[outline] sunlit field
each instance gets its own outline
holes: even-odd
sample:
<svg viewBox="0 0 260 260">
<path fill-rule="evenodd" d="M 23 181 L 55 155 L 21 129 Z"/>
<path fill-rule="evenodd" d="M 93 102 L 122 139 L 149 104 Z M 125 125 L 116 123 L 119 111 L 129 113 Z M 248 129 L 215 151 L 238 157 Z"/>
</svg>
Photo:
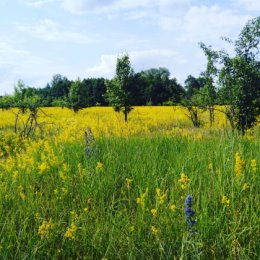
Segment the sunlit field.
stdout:
<svg viewBox="0 0 260 260">
<path fill-rule="evenodd" d="M 39 112 L 39 126 L 31 139 L 20 139 L 14 132 L 14 110 L 0 111 L 0 259 L 130 259 L 244 259 L 260 259 L 260 230 L 259 225 L 260 207 L 259 198 L 260 130 L 258 125 L 243 137 L 233 134 L 224 115 L 216 112 L 214 125 L 210 128 L 207 111 L 201 114 L 203 123 L 202 127 L 194 128 L 184 108 L 176 107 L 136 107 L 129 115 L 129 120 L 126 124 L 122 114 L 116 113 L 110 108 L 86 108 L 75 114 L 72 110 L 57 108 L 46 108 Z"/>
</svg>

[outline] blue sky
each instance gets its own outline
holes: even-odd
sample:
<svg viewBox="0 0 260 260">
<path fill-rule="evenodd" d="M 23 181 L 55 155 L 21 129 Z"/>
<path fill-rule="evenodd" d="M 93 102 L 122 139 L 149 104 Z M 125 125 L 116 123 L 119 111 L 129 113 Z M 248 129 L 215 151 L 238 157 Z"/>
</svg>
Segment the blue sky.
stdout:
<svg viewBox="0 0 260 260">
<path fill-rule="evenodd" d="M 221 40 L 219 36 L 226 36 L 232 39 L 236 39 L 246 21 L 260 14 L 260 0 L 254 0 L 145 0 L 21 0 L 0 0 L 0 95 L 7 93 L 12 93 L 14 85 L 20 78 L 27 85 L 38 87 L 43 87 L 49 82 L 54 74 L 61 74 L 72 80 L 77 78 L 100 77 L 110 78 L 114 76 L 116 59 L 121 52 L 128 52 L 133 67 L 136 72 L 154 67 L 167 67 L 173 76 L 182 84 L 189 73 L 197 77 L 204 68 L 206 60 L 198 45 L 200 41 L 217 48 L 232 49 L 227 44 Z"/>
</svg>

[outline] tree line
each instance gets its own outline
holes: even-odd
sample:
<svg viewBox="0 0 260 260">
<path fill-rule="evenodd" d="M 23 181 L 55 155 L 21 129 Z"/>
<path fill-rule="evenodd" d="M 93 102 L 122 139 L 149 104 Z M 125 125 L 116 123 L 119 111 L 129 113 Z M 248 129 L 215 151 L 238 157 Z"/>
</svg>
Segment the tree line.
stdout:
<svg viewBox="0 0 260 260">
<path fill-rule="evenodd" d="M 233 56 L 224 50 L 215 50 L 203 43 L 198 44 L 208 60 L 205 70 L 197 77 L 189 75 L 182 86 L 175 78 L 171 78 L 168 68 L 153 68 L 135 73 L 131 65 L 130 58 L 126 52 L 117 58 L 115 75 L 111 80 L 100 78 L 78 79 L 74 81 L 69 80 L 64 76 L 58 74 L 53 76 L 52 80 L 43 88 L 27 87 L 22 81 L 18 82 L 13 96 L 5 96 L 0 99 L 0 108 L 7 109 L 14 106 L 27 108 L 30 103 L 41 106 L 52 106 L 69 107 L 76 112 L 83 108 L 95 106 L 113 106 L 116 112 L 123 112 L 126 121 L 133 106 L 152 105 L 181 105 L 187 108 L 189 117 L 195 127 L 201 126 L 200 110 L 209 110 L 209 120 L 212 126 L 214 119 L 214 114 L 216 110 L 224 113 L 229 121 L 233 131 L 236 129 L 243 134 L 256 123 L 260 112 L 260 64 L 259 55 L 260 27 L 260 16 L 249 20 L 239 35 L 238 39 L 234 42 L 227 38 L 222 38 L 234 47 Z M 223 105 L 218 109 L 216 105 Z"/>
</svg>

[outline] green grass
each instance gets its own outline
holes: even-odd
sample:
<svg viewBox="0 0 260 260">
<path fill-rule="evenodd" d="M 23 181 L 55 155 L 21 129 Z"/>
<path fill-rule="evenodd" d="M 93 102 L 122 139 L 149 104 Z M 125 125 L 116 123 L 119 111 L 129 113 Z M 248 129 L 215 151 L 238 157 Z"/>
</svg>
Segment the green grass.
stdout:
<svg viewBox="0 0 260 260">
<path fill-rule="evenodd" d="M 260 255 L 259 217 L 260 213 L 259 196 L 259 184 L 260 144 L 259 140 L 250 140 L 239 138 L 229 138 L 222 135 L 217 135 L 198 140 L 190 138 L 155 136 L 151 137 L 109 138 L 98 138 L 93 145 L 93 153 L 89 156 L 85 155 L 83 137 L 81 142 L 56 144 L 50 141 L 51 145 L 48 149 L 41 146 L 30 155 L 35 162 L 33 167 L 27 167 L 18 155 L 13 155 L 14 166 L 8 173 L 4 167 L 4 158 L 0 164 L 0 200 L 0 259 L 206 259 L 259 259 Z M 184 200 L 189 193 L 193 198 L 193 207 L 197 219 L 195 235 L 190 237 L 184 213 Z M 245 162 L 244 177 L 239 180 L 234 174 L 234 157 L 237 151 Z M 51 221 L 53 225 L 43 238 L 37 232 L 44 221 Z M 73 222 L 77 226 L 74 239 L 69 239 L 63 236 Z M 181 189 L 180 176 L 183 171 L 191 180 L 185 189 Z M 144 200 L 144 207 L 137 203 L 137 200 L 145 191 L 148 187 L 148 193 Z M 161 204 L 156 193 L 156 188 L 167 194 Z M 250 163 L 252 159 L 256 159 L 258 164 L 257 172 L 253 174 Z M 39 165 L 45 161 L 50 165 L 43 173 L 39 173 Z M 221 203 L 222 195 L 226 195 L 230 200 L 229 208 Z M 131 187 L 127 187 L 126 177 L 132 180 Z M 103 164 L 103 169 L 96 169 L 98 161 Z M 249 189 L 243 190 L 243 183 L 249 183 Z M 151 210 L 157 208 L 157 216 L 153 217 Z M 55 163 L 50 164 L 50 157 L 57 158 Z M 155 227 L 159 234 L 153 234 L 151 227 Z M 16 179 L 12 176 L 17 169 L 19 173 Z M 173 203 L 177 207 L 174 212 L 170 208 Z M 21 199 L 21 193 L 25 194 L 25 200 Z M 69 169 L 62 169 L 65 163 Z M 24 167 L 19 166 L 20 161 Z M 208 168 L 212 163 L 212 169 Z"/>
</svg>

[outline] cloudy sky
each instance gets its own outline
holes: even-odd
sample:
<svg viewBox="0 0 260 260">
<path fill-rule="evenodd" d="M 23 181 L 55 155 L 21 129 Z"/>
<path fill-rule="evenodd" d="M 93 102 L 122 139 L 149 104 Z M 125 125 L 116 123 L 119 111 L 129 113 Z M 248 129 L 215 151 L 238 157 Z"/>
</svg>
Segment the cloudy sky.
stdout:
<svg viewBox="0 0 260 260">
<path fill-rule="evenodd" d="M 260 0 L 254 0 L 98 0 L 0 0 L 0 95 L 12 92 L 17 80 L 22 79 L 26 85 L 41 87 L 46 85 L 51 79 L 54 74 L 61 74 L 72 80 L 77 78 L 100 77 L 112 78 L 114 74 L 116 57 L 123 52 L 128 52 L 133 67 L 136 72 L 154 67 L 165 67 L 169 69 L 172 77 L 176 78 L 181 84 L 189 74 L 196 76 L 203 70 L 206 60 L 198 45 L 200 41 L 217 48 L 232 48 L 221 40 L 219 36 L 226 36 L 232 39 L 236 39 L 246 21 L 260 14 Z"/>
</svg>

